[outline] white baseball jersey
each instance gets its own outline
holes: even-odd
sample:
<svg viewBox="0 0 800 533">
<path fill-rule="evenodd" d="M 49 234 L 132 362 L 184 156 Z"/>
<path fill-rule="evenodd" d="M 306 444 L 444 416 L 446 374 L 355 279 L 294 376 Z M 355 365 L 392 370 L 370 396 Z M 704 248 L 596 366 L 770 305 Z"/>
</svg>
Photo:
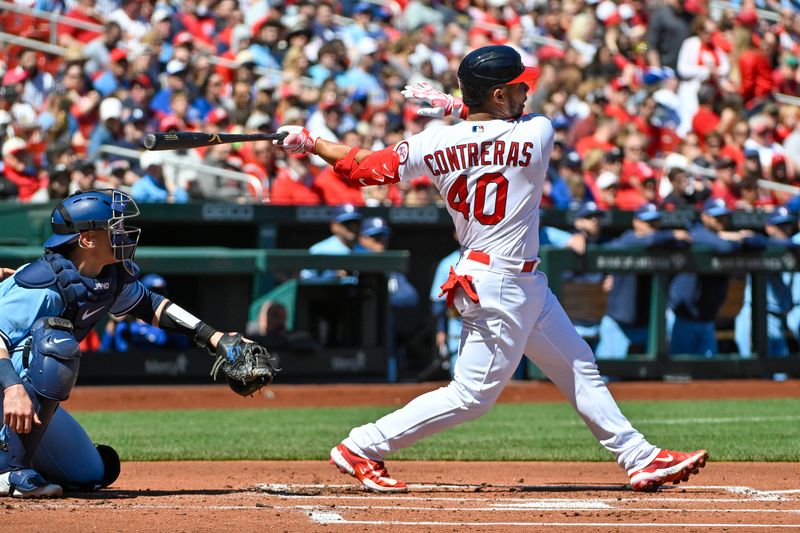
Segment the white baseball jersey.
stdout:
<svg viewBox="0 0 800 533">
<path fill-rule="evenodd" d="M 418 397 L 402 408 L 374 422 L 353 429 L 343 443 L 351 452 L 381 462 L 387 454 L 408 446 L 423 438 L 483 414 L 493 405 L 525 354 L 559 387 L 597 439 L 629 473 L 648 465 L 659 452 L 624 417 L 601 379 L 590 347 L 579 335 L 547 284 L 547 277 L 524 264 L 537 257 L 540 201 L 555 134 L 549 120 L 545 117 L 529 115 L 516 120 L 466 121 L 456 125 L 426 130 L 395 146 L 400 159 L 400 177 L 405 180 L 424 174 L 431 177 L 444 198 L 456 227 L 458 239 L 464 248 L 484 253 L 477 257 L 464 253 L 445 285 L 463 322 L 453 383 Z"/>
<path fill-rule="evenodd" d="M 539 243 L 539 212 L 544 181 L 554 138 L 554 129 L 545 116 L 527 115 L 517 120 L 465 121 L 455 125 L 430 128 L 399 143 L 395 148 L 400 157 L 400 178 L 406 180 L 425 174 L 430 177 L 440 192 L 453 219 L 459 242 L 466 248 L 513 259 L 525 260 L 537 258 Z"/>
</svg>

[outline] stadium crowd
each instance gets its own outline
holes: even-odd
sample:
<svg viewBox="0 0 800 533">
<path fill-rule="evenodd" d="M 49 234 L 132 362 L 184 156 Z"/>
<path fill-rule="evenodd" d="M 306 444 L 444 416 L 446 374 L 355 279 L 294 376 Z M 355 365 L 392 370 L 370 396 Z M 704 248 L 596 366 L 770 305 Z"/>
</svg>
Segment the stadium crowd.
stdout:
<svg viewBox="0 0 800 533">
<path fill-rule="evenodd" d="M 301 124 L 325 138 L 380 149 L 441 120 L 417 115 L 421 102 L 408 101 L 400 92 L 405 85 L 424 81 L 449 94 L 459 94 L 455 71 L 465 52 L 489 43 L 507 44 L 519 50 L 525 63 L 542 69 L 538 85 L 530 94 L 527 110 L 551 117 L 557 133 L 543 206 L 563 208 L 593 201 L 602 209 L 636 210 L 649 201 L 668 209 L 702 206 L 709 198 L 722 198 L 730 209 L 771 209 L 784 203 L 795 212 L 800 206 L 790 188 L 775 190 L 759 180 L 800 186 L 800 36 L 800 6 L 792 0 L 735 1 L 720 8 L 701 0 L 583 0 L 404 0 L 376 3 L 345 1 L 145 0 L 14 0 L 16 4 L 61 14 L 91 26 L 56 25 L 56 39 L 64 55 L 49 54 L 12 44 L 0 48 L 0 142 L 2 146 L 1 198 L 25 202 L 45 201 L 97 186 L 127 187 L 138 201 L 173 202 L 210 198 L 288 205 L 427 205 L 441 201 L 426 175 L 402 184 L 360 189 L 346 183 L 313 156 L 287 157 L 267 141 L 134 157 L 108 151 L 108 146 L 140 151 L 145 133 L 174 130 L 270 132 L 285 124 Z M 0 14 L 2 31 L 47 42 L 50 23 L 34 15 L 7 10 Z M 253 176 L 248 182 L 209 172 L 208 166 Z"/>
</svg>

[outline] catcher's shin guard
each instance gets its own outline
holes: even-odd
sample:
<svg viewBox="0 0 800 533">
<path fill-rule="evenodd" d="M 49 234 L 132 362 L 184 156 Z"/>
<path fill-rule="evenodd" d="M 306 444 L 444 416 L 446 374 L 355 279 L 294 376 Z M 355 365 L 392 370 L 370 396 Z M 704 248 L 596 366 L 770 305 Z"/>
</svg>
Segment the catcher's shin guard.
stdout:
<svg viewBox="0 0 800 533">
<path fill-rule="evenodd" d="M 6 445 L 8 453 L 5 462 L 13 469 L 30 468 L 33 456 L 60 402 L 67 399 L 77 378 L 80 359 L 80 350 L 77 341 L 72 333 L 72 326 L 69 321 L 57 318 L 43 318 L 36 321 L 32 329 L 28 356 L 27 372 L 23 379 L 23 384 L 35 408 L 40 424 L 33 424 L 31 431 L 26 434 L 19 434 L 11 430 L 7 432 Z"/>
</svg>

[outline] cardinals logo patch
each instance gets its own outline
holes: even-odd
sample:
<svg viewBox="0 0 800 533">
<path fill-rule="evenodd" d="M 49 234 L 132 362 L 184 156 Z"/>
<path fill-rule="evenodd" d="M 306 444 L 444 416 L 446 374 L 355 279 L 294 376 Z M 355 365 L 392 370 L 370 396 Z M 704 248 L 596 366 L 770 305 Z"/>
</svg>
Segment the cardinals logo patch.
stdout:
<svg viewBox="0 0 800 533">
<path fill-rule="evenodd" d="M 399 164 L 403 164 L 407 161 L 409 153 L 409 146 L 406 141 L 402 141 L 396 145 L 395 150 L 399 157 Z"/>
</svg>

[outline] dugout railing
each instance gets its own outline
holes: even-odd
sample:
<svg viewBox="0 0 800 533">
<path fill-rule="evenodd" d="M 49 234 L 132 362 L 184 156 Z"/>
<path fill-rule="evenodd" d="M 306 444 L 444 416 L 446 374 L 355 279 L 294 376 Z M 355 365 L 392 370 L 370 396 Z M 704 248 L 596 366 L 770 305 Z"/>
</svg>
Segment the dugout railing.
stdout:
<svg viewBox="0 0 800 533">
<path fill-rule="evenodd" d="M 564 288 L 563 273 L 568 272 L 577 274 L 595 272 L 605 273 L 646 274 L 651 276 L 651 298 L 649 308 L 648 342 L 643 353 L 631 354 L 618 360 L 599 360 L 598 364 L 603 374 L 623 378 L 648 379 L 669 377 L 682 378 L 765 377 L 777 374 L 800 375 L 800 361 L 796 353 L 787 358 L 774 358 L 767 355 L 767 275 L 800 270 L 800 252 L 796 249 L 781 247 L 770 248 L 762 252 L 747 252 L 729 255 L 717 255 L 707 248 L 697 246 L 685 251 L 668 250 L 658 251 L 636 248 L 605 250 L 601 247 L 590 246 L 584 255 L 578 255 L 570 250 L 543 247 L 540 252 L 542 262 L 539 268 L 548 275 L 550 289 L 558 297 Z M 709 357 L 698 354 L 669 354 L 666 324 L 669 280 L 678 272 L 691 272 L 737 276 L 750 275 L 752 280 L 752 354 L 722 353 Z M 538 374 L 534 367 L 533 376 Z"/>
</svg>

